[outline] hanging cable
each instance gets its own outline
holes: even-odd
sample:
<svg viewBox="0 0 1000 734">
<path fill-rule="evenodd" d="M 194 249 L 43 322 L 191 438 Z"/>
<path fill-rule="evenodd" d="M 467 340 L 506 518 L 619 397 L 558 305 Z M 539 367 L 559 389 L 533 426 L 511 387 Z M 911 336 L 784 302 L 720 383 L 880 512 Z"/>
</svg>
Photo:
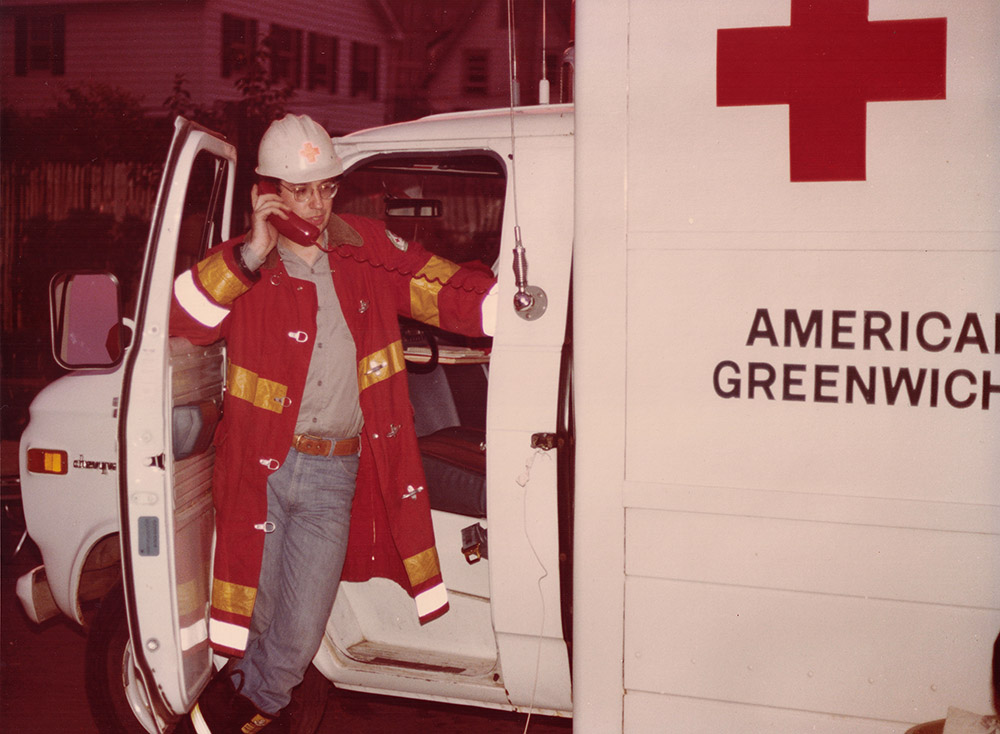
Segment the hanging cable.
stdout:
<svg viewBox="0 0 1000 734">
<path fill-rule="evenodd" d="M 537 687 L 540 676 L 540 670 L 546 615 L 546 607 L 543 583 L 550 573 L 530 536 L 527 531 L 528 525 L 528 486 L 533 465 L 536 459 L 541 456 L 547 459 L 552 459 L 539 448 L 525 461 L 525 471 L 515 480 L 525 491 L 522 497 L 522 520 L 525 530 L 525 537 L 532 553 L 541 570 L 541 575 L 537 578 L 536 583 L 541 606 L 539 628 L 537 638 L 536 657 L 533 682 L 523 734 L 527 734 L 529 728 L 536 699 Z"/>
</svg>

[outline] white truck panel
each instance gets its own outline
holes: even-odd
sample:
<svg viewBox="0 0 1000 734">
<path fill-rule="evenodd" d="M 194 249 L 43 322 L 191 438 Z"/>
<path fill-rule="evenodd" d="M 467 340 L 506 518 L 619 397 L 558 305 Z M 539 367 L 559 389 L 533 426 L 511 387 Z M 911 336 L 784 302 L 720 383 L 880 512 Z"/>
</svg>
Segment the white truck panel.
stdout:
<svg viewBox="0 0 1000 734">
<path fill-rule="evenodd" d="M 984 394 L 984 381 L 1000 387 L 994 314 L 1000 312 L 1000 292 L 994 279 L 970 275 L 1000 273 L 997 251 L 854 251 L 849 244 L 863 237 L 825 237 L 834 249 L 805 252 L 641 249 L 630 254 L 628 478 L 640 482 L 662 482 L 667 461 L 670 483 L 965 502 L 991 505 L 1000 482 L 1000 452 L 986 450 L 1000 441 L 1000 393 Z M 822 310 L 822 340 L 784 346 L 785 309 L 794 309 L 803 323 L 813 310 Z M 863 349 L 864 310 L 879 310 L 891 317 L 887 350 L 873 337 L 870 349 Z M 988 353 L 971 344 L 954 352 L 967 312 L 978 313 Z M 917 380 L 920 369 L 926 372 L 916 406 L 904 387 L 891 405 L 885 375 L 896 385 L 904 368 Z M 749 398 L 750 363 L 769 365 L 777 372 L 770 400 L 760 388 Z M 936 353 L 920 347 L 915 334 L 917 321 L 930 311 L 943 313 L 952 324 L 946 329 L 937 318 L 928 321 L 924 337 L 936 346 L 950 338 L 950 347 Z M 876 374 L 875 404 L 867 404 L 858 390 L 850 391 L 848 371 L 856 368 L 868 383 L 873 366 Z M 751 337 L 758 309 L 767 309 L 779 343 Z M 844 348 L 833 348 L 834 311 L 853 311 L 855 316 L 840 318 Z M 941 237 L 909 235 L 916 247 L 929 247 Z M 715 390 L 733 391 L 738 380 L 742 397 L 723 398 Z M 785 379 L 785 365 L 798 365 L 790 375 L 799 385 Z M 910 329 L 902 331 L 902 314 L 909 314 Z M 966 407 L 952 407 L 948 397 L 958 403 L 973 401 Z M 816 391 L 834 402 L 817 402 Z M 900 349 L 902 338 L 910 341 L 905 352 Z M 667 273 L 673 286 L 661 287 Z M 832 367 L 819 375 L 817 365 Z M 987 397 L 993 409 L 982 409 Z"/>
<path fill-rule="evenodd" d="M 1000 533 L 952 532 L 868 524 L 853 524 L 635 509 L 628 512 L 627 571 L 629 575 L 708 582 L 734 586 L 776 589 L 793 589 L 809 593 L 831 593 L 844 596 L 979 608 L 1000 608 L 1000 586 L 983 584 L 978 577 L 983 567 L 982 559 L 993 559 L 985 565 L 1000 573 Z M 948 568 L 950 573 L 942 574 L 940 568 Z"/>
<path fill-rule="evenodd" d="M 848 55 L 835 73 L 811 78 L 794 53 L 769 78 L 754 80 L 758 47 L 719 30 L 793 25 L 798 33 L 829 5 L 781 0 L 748 3 L 635 0 L 622 9 L 584 0 L 577 3 L 577 124 L 576 379 L 578 402 L 576 651 L 593 642 L 574 669 L 578 731 L 901 731 L 913 722 L 942 717 L 950 705 L 989 712 L 989 654 L 1000 623 L 1000 515 L 997 508 L 1000 377 L 1000 209 L 1000 98 L 999 9 L 995 3 L 875 0 L 842 5 L 860 25 L 889 20 L 907 21 L 892 33 L 926 32 L 917 59 L 887 84 L 892 102 L 871 97 L 853 106 L 840 102 L 856 88 L 837 75 L 868 58 L 864 50 Z M 771 89 L 786 74 L 835 101 L 810 123 L 843 134 L 804 146 L 799 102 L 723 98 L 722 87 Z M 804 44 L 837 43 L 844 17 L 810 25 Z M 612 573 L 614 525 L 621 521 L 626 577 Z M 613 435 L 624 420 L 624 466 L 617 465 Z M 801 326 L 816 318 L 812 333 L 785 332 L 786 311 Z M 845 108 L 859 111 L 860 127 L 840 127 Z M 624 616 L 624 644 L 614 653 L 617 612 Z M 625 413 L 613 404 L 620 380 L 625 382 Z M 914 80 L 919 90 L 913 98 L 891 96 Z M 613 366 L 615 347 L 624 348 L 626 369 Z M 775 329 L 762 339 L 762 313 Z M 601 597 L 604 614 L 587 607 Z"/>
<path fill-rule="evenodd" d="M 988 677 L 970 678 L 970 670 L 988 670 L 997 617 L 992 610 L 787 590 L 776 590 L 630 576 L 626 589 L 626 687 L 631 690 L 766 706 L 771 708 L 904 722 L 942 718 L 949 705 L 981 713 L 989 710 Z M 756 729 L 742 722 L 727 731 L 754 733 Z"/>
<path fill-rule="evenodd" d="M 1000 137 L 997 133 L 1000 105 L 995 91 L 1000 85 L 1000 64 L 996 60 L 996 30 L 1000 25 L 1000 6 L 987 0 L 962 4 L 961 15 L 953 2 L 871 1 L 869 20 L 948 17 L 946 100 L 881 101 L 867 104 L 867 181 L 837 182 L 836 196 L 829 196 L 829 184 L 812 182 L 789 185 L 789 118 L 788 105 L 716 106 L 716 34 L 718 29 L 788 25 L 790 0 L 765 0 L 755 3 L 697 3 L 648 0 L 632 2 L 629 42 L 629 226 L 632 231 L 836 231 L 883 230 L 978 231 L 998 229 L 1000 211 L 981 204 L 1000 183 Z"/>
<path fill-rule="evenodd" d="M 808 492 L 753 490 L 737 488 L 628 483 L 626 487 L 625 501 L 630 508 L 671 510 L 680 512 L 823 521 L 844 524 L 877 524 L 885 527 L 995 534 L 1000 526 L 1000 507 L 979 505 L 925 502 L 920 500 L 905 501 L 875 497 L 817 494 Z"/>
<path fill-rule="evenodd" d="M 787 734 L 791 732 L 809 732 L 813 734 L 898 734 L 902 729 L 899 723 L 854 717 L 807 714 L 793 710 L 636 692 L 629 692 L 625 699 L 625 730 L 635 734 L 716 734 L 720 732 L 747 731 L 756 734 Z"/>
<path fill-rule="evenodd" d="M 622 731 L 623 720 L 624 526 L 622 487 L 625 474 L 625 368 L 626 264 L 625 253 L 628 74 L 628 37 L 629 9 L 627 4 L 576 0 L 577 59 L 575 97 L 577 108 L 589 110 L 586 117 L 576 119 L 574 295 L 574 382 L 577 432 L 574 531 L 574 730 L 607 734 Z"/>
</svg>

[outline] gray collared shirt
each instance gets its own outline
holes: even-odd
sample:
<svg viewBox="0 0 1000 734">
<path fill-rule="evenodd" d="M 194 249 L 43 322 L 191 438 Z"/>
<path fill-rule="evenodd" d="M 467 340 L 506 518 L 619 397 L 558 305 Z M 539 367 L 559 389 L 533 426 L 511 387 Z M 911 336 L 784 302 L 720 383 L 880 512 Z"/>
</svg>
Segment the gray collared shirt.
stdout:
<svg viewBox="0 0 1000 734">
<path fill-rule="evenodd" d="M 347 438 L 359 435 L 363 422 L 359 401 L 356 348 L 342 311 L 331 276 L 330 258 L 323 256 L 311 267 L 296 255 L 279 244 L 277 250 L 290 277 L 315 284 L 317 299 L 316 332 L 312 355 L 295 429 L 296 434 L 302 433 L 331 438 Z"/>
</svg>

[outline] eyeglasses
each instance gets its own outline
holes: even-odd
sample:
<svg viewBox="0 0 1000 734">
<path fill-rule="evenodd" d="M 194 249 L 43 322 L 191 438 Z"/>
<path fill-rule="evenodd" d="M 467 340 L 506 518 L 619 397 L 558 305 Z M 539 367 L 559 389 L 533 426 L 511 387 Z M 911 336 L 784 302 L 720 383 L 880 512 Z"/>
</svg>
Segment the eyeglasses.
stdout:
<svg viewBox="0 0 1000 734">
<path fill-rule="evenodd" d="M 325 200 L 333 199 L 337 192 L 339 187 L 339 183 L 335 181 L 325 181 L 313 186 L 307 185 L 296 185 L 290 186 L 281 181 L 280 186 L 290 193 L 297 203 L 303 203 L 310 199 L 314 190 L 319 194 L 320 199 Z"/>
</svg>

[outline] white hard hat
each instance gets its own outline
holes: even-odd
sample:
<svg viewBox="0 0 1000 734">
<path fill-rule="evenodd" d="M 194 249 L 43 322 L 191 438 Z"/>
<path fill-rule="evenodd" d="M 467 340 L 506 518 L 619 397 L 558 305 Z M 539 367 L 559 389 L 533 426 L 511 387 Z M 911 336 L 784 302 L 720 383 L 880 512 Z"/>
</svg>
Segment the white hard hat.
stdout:
<svg viewBox="0 0 1000 734">
<path fill-rule="evenodd" d="M 300 184 L 337 177 L 343 173 L 343 163 L 335 151 L 330 135 L 317 123 L 306 115 L 299 116 L 288 114 L 284 118 L 272 122 L 262 138 L 259 146 L 256 173 L 262 176 L 277 178 L 291 183 Z"/>
</svg>

